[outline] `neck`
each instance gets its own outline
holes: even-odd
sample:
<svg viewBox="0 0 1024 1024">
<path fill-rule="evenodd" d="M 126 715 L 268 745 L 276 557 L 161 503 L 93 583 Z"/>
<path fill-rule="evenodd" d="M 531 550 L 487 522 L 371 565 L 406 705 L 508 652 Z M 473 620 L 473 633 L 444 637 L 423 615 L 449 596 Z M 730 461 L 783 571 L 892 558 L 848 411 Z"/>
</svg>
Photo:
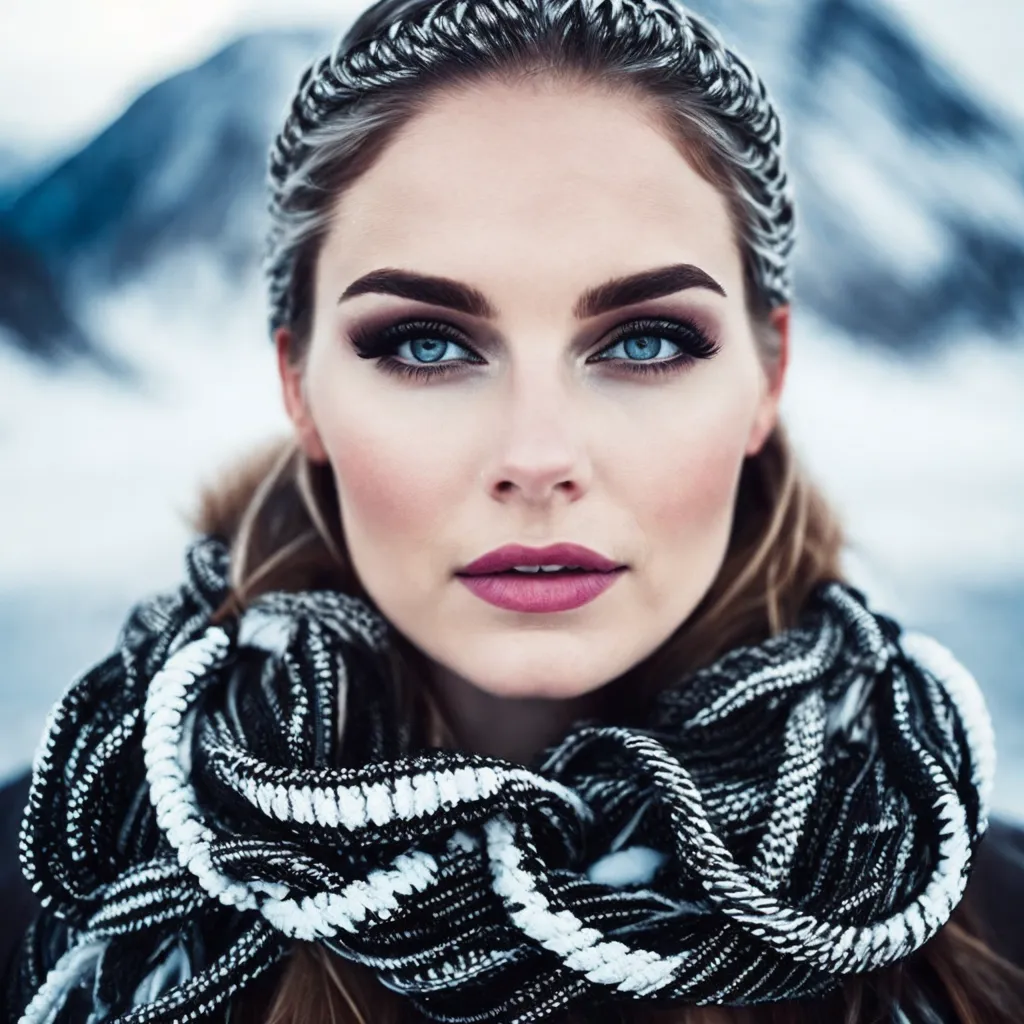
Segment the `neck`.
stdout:
<svg viewBox="0 0 1024 1024">
<path fill-rule="evenodd" d="M 516 698 L 496 696 L 439 667 L 433 674 L 434 692 L 460 749 L 527 765 L 541 752 L 562 737 L 575 721 L 597 715 L 600 702 L 599 693 L 588 693 L 575 698 L 559 699 L 534 697 Z"/>
</svg>

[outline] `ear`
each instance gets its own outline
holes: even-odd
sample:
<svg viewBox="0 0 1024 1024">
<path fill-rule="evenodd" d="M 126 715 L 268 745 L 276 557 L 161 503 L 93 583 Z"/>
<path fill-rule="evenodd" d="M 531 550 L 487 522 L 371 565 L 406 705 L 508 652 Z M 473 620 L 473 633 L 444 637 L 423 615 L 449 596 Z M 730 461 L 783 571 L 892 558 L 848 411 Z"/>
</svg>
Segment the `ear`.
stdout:
<svg viewBox="0 0 1024 1024">
<path fill-rule="evenodd" d="M 789 362 L 790 346 L 789 328 L 790 324 L 790 306 L 786 304 L 775 308 L 770 315 L 770 320 L 779 337 L 779 352 L 775 365 L 767 381 L 767 385 L 761 397 L 752 427 L 746 451 L 746 455 L 756 455 L 760 450 L 778 421 L 778 409 Z"/>
<path fill-rule="evenodd" d="M 274 339 L 283 398 L 287 414 L 293 424 L 300 447 L 312 462 L 325 463 L 328 458 L 309 409 L 302 382 L 302 367 L 291 360 L 292 338 L 290 330 L 282 325 L 274 333 Z"/>
</svg>

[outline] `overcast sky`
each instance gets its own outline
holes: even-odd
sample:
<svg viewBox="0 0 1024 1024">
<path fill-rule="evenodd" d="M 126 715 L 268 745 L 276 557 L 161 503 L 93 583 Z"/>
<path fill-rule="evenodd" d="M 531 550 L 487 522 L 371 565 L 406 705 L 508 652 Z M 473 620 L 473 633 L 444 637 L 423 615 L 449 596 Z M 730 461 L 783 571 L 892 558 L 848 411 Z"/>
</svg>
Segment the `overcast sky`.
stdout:
<svg viewBox="0 0 1024 1024">
<path fill-rule="evenodd" d="M 243 29 L 259 26 L 301 23 L 345 27 L 367 0 L 178 0 L 0 0 L 0 147 L 39 155 L 76 146 L 112 120 L 140 91 L 183 66 L 199 61 Z M 1020 57 L 1024 28 L 1024 0 L 883 0 L 902 14 L 958 72 L 1024 123 L 1024 64 Z"/>
</svg>

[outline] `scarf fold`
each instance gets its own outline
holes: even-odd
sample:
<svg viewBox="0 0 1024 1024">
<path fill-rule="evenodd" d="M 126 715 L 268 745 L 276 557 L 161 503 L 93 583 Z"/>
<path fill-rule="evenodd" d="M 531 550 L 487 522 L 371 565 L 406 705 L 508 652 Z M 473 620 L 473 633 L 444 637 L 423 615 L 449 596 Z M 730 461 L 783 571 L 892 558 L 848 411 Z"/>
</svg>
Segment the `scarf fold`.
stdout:
<svg viewBox="0 0 1024 1024">
<path fill-rule="evenodd" d="M 74 681 L 52 710 L 36 758 L 21 838 L 22 867 L 45 910 L 26 936 L 8 996 L 9 1018 L 25 1024 L 135 1024 L 216 1019 L 240 990 L 286 955 L 294 939 L 317 941 L 367 967 L 432 1021 L 520 1023 L 548 1021 L 567 1008 L 621 1001 L 738 1005 L 823 995 L 849 973 L 874 970 L 904 958 L 938 931 L 962 897 L 987 819 L 994 766 L 992 727 L 976 682 L 941 645 L 869 610 L 860 591 L 835 581 L 816 588 L 795 627 L 756 645 L 734 648 L 705 669 L 666 683 L 641 730 L 580 721 L 532 767 L 458 751 L 415 748 L 399 719 L 384 656 L 390 627 L 366 602 L 335 592 L 270 593 L 259 598 L 237 619 L 211 626 L 211 614 L 228 595 L 228 549 L 217 537 L 202 537 L 188 548 L 184 585 L 135 605 L 111 655 Z"/>
</svg>

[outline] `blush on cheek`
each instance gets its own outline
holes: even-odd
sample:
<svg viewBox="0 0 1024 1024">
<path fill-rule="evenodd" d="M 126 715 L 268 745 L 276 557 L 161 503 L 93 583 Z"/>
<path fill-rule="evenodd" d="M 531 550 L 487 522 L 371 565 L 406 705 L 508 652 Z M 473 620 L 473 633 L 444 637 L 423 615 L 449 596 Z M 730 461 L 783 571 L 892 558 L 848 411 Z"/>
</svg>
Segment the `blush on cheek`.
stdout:
<svg viewBox="0 0 1024 1024">
<path fill-rule="evenodd" d="M 692 435 L 687 439 L 677 437 L 671 445 L 653 446 L 649 465 L 634 467 L 646 484 L 637 488 L 637 495 L 645 494 L 657 530 L 693 535 L 715 527 L 731 517 L 737 483 L 744 458 L 744 440 L 733 431 L 724 430 L 701 435 Z"/>
<path fill-rule="evenodd" d="M 635 500 L 646 508 L 637 510 L 653 534 L 652 541 L 679 551 L 685 547 L 688 557 L 701 561 L 698 549 L 701 545 L 719 549 L 727 540 L 740 473 L 744 462 L 760 392 L 760 373 L 753 349 L 738 343 L 726 345 L 717 357 L 681 385 L 668 407 L 658 406 L 644 432 L 651 443 L 632 445 L 628 471 Z M 713 557 L 718 558 L 722 551 L 714 550 Z"/>
<path fill-rule="evenodd" d="M 368 565 L 405 564 L 409 572 L 417 565 L 430 563 L 429 552 L 436 547 L 452 511 L 465 496 L 450 491 L 453 479 L 450 461 L 424 450 L 414 431 L 400 436 L 383 436 L 350 429 L 334 444 L 326 440 L 334 468 L 345 534 L 354 562 Z M 465 491 L 464 476 L 460 487 Z"/>
<path fill-rule="evenodd" d="M 643 465 L 634 468 L 636 482 L 634 511 L 646 539 L 648 579 L 652 586 L 645 599 L 657 613 L 677 622 L 686 617 L 714 582 L 727 550 L 733 519 L 737 485 L 744 458 L 744 439 L 738 431 L 722 429 L 717 432 L 691 432 L 688 437 L 676 434 L 670 444 L 655 446 Z"/>
<path fill-rule="evenodd" d="M 352 526 L 400 537 L 413 514 L 414 498 L 407 486 L 403 486 L 406 458 L 396 457 L 371 438 L 350 435 L 331 452 L 341 504 L 347 524 L 351 521 Z"/>
</svg>

